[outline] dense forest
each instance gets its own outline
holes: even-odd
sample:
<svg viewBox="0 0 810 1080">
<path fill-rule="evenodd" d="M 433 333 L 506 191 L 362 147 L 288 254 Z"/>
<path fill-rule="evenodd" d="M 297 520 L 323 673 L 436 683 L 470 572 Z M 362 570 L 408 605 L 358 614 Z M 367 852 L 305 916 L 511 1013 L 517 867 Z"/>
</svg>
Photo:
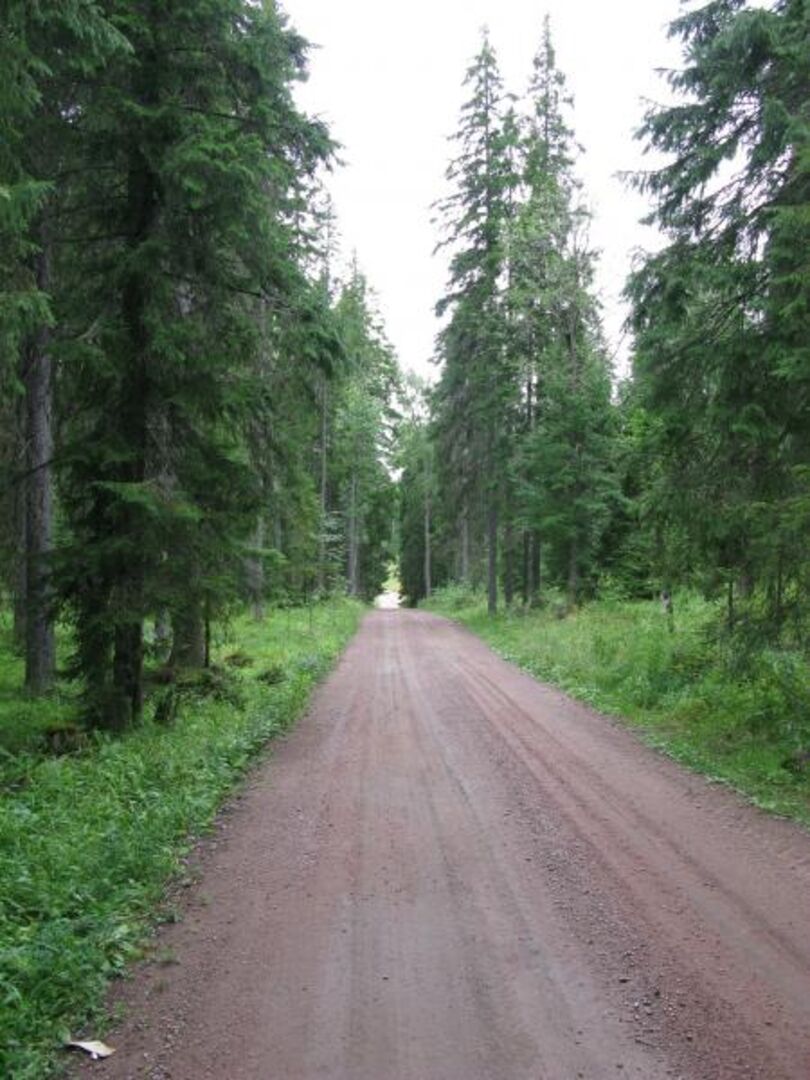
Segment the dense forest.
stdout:
<svg viewBox="0 0 810 1080">
<path fill-rule="evenodd" d="M 20 2 L 4 4 L 0 102 L 0 374 L 3 588 L 14 604 L 14 637 L 26 658 L 25 683 L 30 693 L 46 692 L 55 678 L 54 626 L 68 628 L 74 640 L 70 672 L 82 687 L 82 719 L 91 726 L 122 730 L 142 712 L 144 656 L 151 653 L 176 668 L 204 665 L 212 623 L 240 605 L 301 602 L 340 588 L 366 599 L 378 592 L 393 553 L 392 400 L 400 381 L 396 361 L 380 325 L 371 291 L 356 261 L 340 279 L 334 269 L 337 227 L 324 183 L 336 151 L 326 128 L 297 109 L 293 86 L 305 76 L 307 47 L 275 4 L 191 0 L 166 6 L 129 2 Z"/>
<path fill-rule="evenodd" d="M 632 372 L 618 380 L 602 335 L 586 196 L 576 178 L 577 147 L 564 75 L 558 68 L 548 23 L 524 97 L 517 98 L 503 87 L 494 50 L 487 38 L 469 70 L 446 197 L 439 205 L 451 260 L 447 289 L 436 308 L 445 317 L 438 343 L 440 378 L 409 425 L 402 482 L 402 574 L 407 594 L 415 600 L 450 581 L 486 586 L 490 613 L 499 603 L 541 605 L 549 592 L 565 610 L 605 592 L 641 599 L 687 586 L 724 601 L 726 629 L 749 639 L 802 646 L 807 628 L 809 476 L 810 182 L 810 8 L 800 0 L 783 0 L 768 6 L 717 0 L 681 16 L 669 30 L 683 46 L 683 68 L 669 75 L 674 103 L 649 109 L 637 137 L 665 163 L 628 179 L 650 198 L 650 219 L 666 237 L 659 252 L 639 256 L 626 287 L 633 338 Z"/>
<path fill-rule="evenodd" d="M 683 44 L 683 67 L 669 76 L 675 103 L 650 109 L 638 136 L 665 164 L 628 180 L 650 197 L 650 217 L 667 239 L 655 254 L 640 256 L 626 286 L 633 340 L 632 372 L 618 380 L 602 331 L 572 107 L 547 23 L 522 97 L 506 91 L 487 35 L 465 78 L 466 93 L 438 213 L 449 270 L 437 343 L 438 381 L 432 386 L 402 376 L 357 260 L 338 274 L 337 225 L 326 185 L 336 150 L 326 127 L 297 108 L 293 87 L 306 75 L 307 47 L 276 4 L 190 0 L 170 6 L 76 1 L 6 4 L 2 50 L 0 373 L 3 580 L 29 692 L 47 692 L 55 676 L 54 626 L 69 629 L 86 724 L 124 729 L 142 710 L 144 657 L 152 653 L 175 667 L 205 664 L 212 623 L 239 606 L 291 603 L 339 591 L 371 598 L 398 556 L 404 593 L 413 604 L 450 581 L 486 587 L 489 608 L 542 605 L 549 590 L 569 609 L 607 589 L 642 598 L 686 586 L 725 597 L 727 627 L 767 640 L 803 642 L 807 612 L 808 426 L 808 10 L 799 0 L 763 7 L 718 0 L 679 17 L 670 30 Z"/>
<path fill-rule="evenodd" d="M 542 604 L 549 588 L 570 608 L 608 588 L 639 598 L 686 585 L 725 597 L 727 624 L 770 640 L 804 640 L 808 478 L 808 11 L 801 1 L 762 7 L 724 0 L 683 15 L 670 29 L 683 43 L 684 67 L 669 76 L 676 103 L 650 109 L 638 137 L 666 163 L 629 180 L 650 197 L 650 217 L 667 239 L 657 253 L 640 257 L 626 286 L 634 344 L 631 375 L 617 380 L 601 327 L 586 194 L 579 183 L 572 105 L 547 24 L 522 98 L 506 91 L 487 36 L 465 77 L 466 93 L 439 211 L 449 271 L 437 342 L 438 382 L 403 381 L 358 261 L 338 274 L 337 225 L 326 186 L 336 152 L 328 130 L 296 107 L 293 86 L 306 75 L 307 47 L 275 4 L 188 0 L 166 11 L 135 2 L 6 4 L 2 50 L 0 382 L 3 576 L 29 692 L 47 692 L 55 673 L 54 626 L 69 627 L 86 723 L 122 729 L 142 711 L 144 657 L 150 650 L 175 665 L 204 665 L 211 623 L 238 606 L 295 602 L 336 591 L 371 598 L 399 555 L 404 593 L 414 603 L 449 581 L 486 586 L 489 607 Z"/>
</svg>

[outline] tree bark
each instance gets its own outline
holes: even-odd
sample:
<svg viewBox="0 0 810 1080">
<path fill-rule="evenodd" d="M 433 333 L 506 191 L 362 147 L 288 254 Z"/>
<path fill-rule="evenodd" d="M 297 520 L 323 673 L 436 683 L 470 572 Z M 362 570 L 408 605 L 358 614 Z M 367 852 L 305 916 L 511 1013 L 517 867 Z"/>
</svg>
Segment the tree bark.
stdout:
<svg viewBox="0 0 810 1080">
<path fill-rule="evenodd" d="M 23 355 L 23 381 L 25 396 L 25 475 L 24 480 L 25 568 L 25 686 L 30 693 L 39 694 L 47 691 L 53 682 L 55 670 L 55 644 L 49 571 L 53 521 L 51 465 L 53 450 L 52 413 L 52 362 L 49 353 L 49 330 L 42 325 L 26 344 Z M 42 236 L 40 251 L 36 257 L 35 270 L 38 288 L 46 293 L 50 289 L 48 240 Z"/>
<path fill-rule="evenodd" d="M 264 573 L 264 563 L 261 555 L 257 553 L 249 556 L 246 561 L 246 571 L 248 591 L 253 618 L 257 621 L 263 620 L 265 615 L 264 602 L 264 590 L 265 586 Z M 264 547 L 265 541 L 265 520 L 263 514 L 259 514 L 255 530 L 253 546 L 260 552 Z"/>
<path fill-rule="evenodd" d="M 504 602 L 507 608 L 512 606 L 514 599 L 515 569 L 514 529 L 511 520 L 504 528 L 504 565 L 503 584 Z"/>
<path fill-rule="evenodd" d="M 173 645 L 170 662 L 172 667 L 191 669 L 202 669 L 206 664 L 206 634 L 204 606 L 198 592 L 192 586 L 192 592 L 187 602 L 177 607 L 172 613 Z"/>
<path fill-rule="evenodd" d="M 542 542 L 538 530 L 532 530 L 530 536 L 530 576 L 529 605 L 535 607 L 541 604 L 542 587 L 542 572 L 541 568 L 542 550 Z"/>
<path fill-rule="evenodd" d="M 578 597 L 580 577 L 579 560 L 579 547 L 577 538 L 575 536 L 571 541 L 569 551 L 569 562 L 567 592 L 567 601 L 569 609 L 576 607 Z"/>
<path fill-rule="evenodd" d="M 357 515 L 357 477 L 354 473 L 351 478 L 350 489 L 348 533 L 348 595 L 356 598 L 359 594 L 359 577 L 358 573 L 359 553 L 359 533 Z"/>
<path fill-rule="evenodd" d="M 114 640 L 113 679 L 113 696 L 108 706 L 106 719 L 109 729 L 120 731 L 124 729 L 140 716 L 143 704 L 142 672 L 143 664 L 143 644 L 142 621 L 130 618 L 115 629 Z M 138 582 L 133 578 L 132 584 L 137 590 Z"/>
<path fill-rule="evenodd" d="M 497 576 L 498 554 L 498 510 L 493 498 L 492 502 L 488 509 L 487 519 L 487 605 L 489 614 L 493 615 L 497 612 L 498 590 Z"/>
<path fill-rule="evenodd" d="M 325 375 L 321 385 L 320 448 L 320 524 L 318 554 L 318 590 L 322 593 L 326 590 L 327 572 L 326 564 L 327 552 L 328 475 L 328 384 Z"/>
<path fill-rule="evenodd" d="M 534 589 L 534 583 L 533 572 L 534 568 L 533 557 L 533 531 L 526 529 L 522 534 L 521 567 L 521 595 L 524 606 L 531 606 Z"/>
<path fill-rule="evenodd" d="M 429 599 L 432 594 L 432 567 L 431 563 L 432 559 L 431 540 L 431 513 L 432 511 L 430 490 L 426 487 L 424 505 L 424 585 L 425 597 Z"/>
<path fill-rule="evenodd" d="M 470 582 L 470 544 L 469 513 L 466 502 L 462 510 L 459 522 L 460 536 L 460 549 L 459 574 L 460 580 L 465 586 L 469 586 Z"/>
<path fill-rule="evenodd" d="M 168 609 L 161 607 L 156 616 L 154 622 L 154 632 L 155 650 L 157 658 L 160 663 L 166 663 L 169 659 L 171 652 L 171 639 L 172 635 L 171 622 Z"/>
<path fill-rule="evenodd" d="M 106 712 L 106 724 L 117 729 L 139 718 L 143 703 L 143 613 L 147 547 L 143 511 L 136 506 L 118 502 L 116 527 L 119 535 L 128 540 L 126 552 L 116 560 L 112 597 L 117 619 L 113 638 L 112 697 Z M 133 268 L 123 286 L 121 301 L 122 318 L 127 330 L 131 356 L 117 421 L 130 457 L 118 470 L 117 480 L 134 485 L 142 485 L 146 477 L 150 394 L 148 364 L 150 333 L 145 316 L 149 283 L 144 268 Z M 153 229 L 156 212 L 158 185 L 156 177 L 138 144 L 130 147 L 127 196 L 132 248 L 137 252 L 147 240 Z M 155 88 L 145 86 L 142 94 L 150 102 Z"/>
<path fill-rule="evenodd" d="M 20 656 L 25 656 L 26 630 L 26 551 L 27 539 L 26 516 L 26 484 L 24 479 L 26 458 L 25 437 L 25 399 L 21 396 L 18 403 L 17 413 L 15 466 L 17 471 L 23 478 L 15 485 L 13 495 L 14 533 L 15 545 L 13 573 L 13 644 L 16 653 Z"/>
</svg>

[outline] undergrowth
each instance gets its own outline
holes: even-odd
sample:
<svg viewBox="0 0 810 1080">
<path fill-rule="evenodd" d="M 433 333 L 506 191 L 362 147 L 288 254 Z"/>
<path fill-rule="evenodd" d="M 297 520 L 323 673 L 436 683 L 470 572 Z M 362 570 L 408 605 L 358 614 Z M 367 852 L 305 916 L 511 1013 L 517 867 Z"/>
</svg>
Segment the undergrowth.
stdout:
<svg viewBox="0 0 810 1080">
<path fill-rule="evenodd" d="M 217 674 L 225 693 L 199 687 L 182 692 L 172 723 L 165 727 L 151 718 L 122 738 L 95 737 L 68 754 L 54 755 L 38 736 L 51 724 L 65 724 L 70 716 L 70 689 L 37 704 L 18 697 L 19 665 L 5 649 L 0 655 L 0 728 L 2 801 L 0 805 L 0 1075 L 22 1080 L 39 1080 L 58 1066 L 58 1049 L 65 1038 L 98 1017 L 107 983 L 137 956 L 170 880 L 179 873 L 196 836 L 210 824 L 223 800 L 270 738 L 288 726 L 302 711 L 316 681 L 325 674 L 358 625 L 360 605 L 340 600 L 311 609 L 278 611 L 261 624 L 237 619 L 216 651 Z"/>
<path fill-rule="evenodd" d="M 803 654 L 784 650 L 746 647 L 738 640 L 729 640 L 720 629 L 722 618 L 717 606 L 691 594 L 676 597 L 675 625 L 671 631 L 658 603 L 604 599 L 565 615 L 564 605 L 551 602 L 539 610 L 503 612 L 490 619 L 483 596 L 456 587 L 436 593 L 428 607 L 464 624 L 508 659 L 542 681 L 551 683 L 598 709 L 622 717 L 640 730 L 648 741 L 690 767 L 738 789 L 762 807 L 810 823 L 810 664 Z"/>
</svg>

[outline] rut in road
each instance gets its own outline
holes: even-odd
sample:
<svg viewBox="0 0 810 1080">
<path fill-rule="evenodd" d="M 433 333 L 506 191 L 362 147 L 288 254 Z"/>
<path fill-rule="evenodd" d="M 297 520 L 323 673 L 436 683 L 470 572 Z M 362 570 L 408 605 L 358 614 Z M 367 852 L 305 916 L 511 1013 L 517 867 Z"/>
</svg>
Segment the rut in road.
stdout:
<svg viewBox="0 0 810 1080">
<path fill-rule="evenodd" d="M 146 966 L 123 993 L 129 1019 L 110 1039 L 119 1051 L 104 1066 L 104 1076 L 183 1080 L 572 1080 L 630 1076 L 640 1078 L 808 1080 L 810 1067 L 810 836 L 788 823 L 766 817 L 644 747 L 617 725 L 519 673 L 466 632 L 428 613 L 379 611 L 370 615 L 306 717 L 257 774 L 202 857 L 203 877 L 181 924 L 167 929 L 160 942 L 176 963 Z"/>
</svg>

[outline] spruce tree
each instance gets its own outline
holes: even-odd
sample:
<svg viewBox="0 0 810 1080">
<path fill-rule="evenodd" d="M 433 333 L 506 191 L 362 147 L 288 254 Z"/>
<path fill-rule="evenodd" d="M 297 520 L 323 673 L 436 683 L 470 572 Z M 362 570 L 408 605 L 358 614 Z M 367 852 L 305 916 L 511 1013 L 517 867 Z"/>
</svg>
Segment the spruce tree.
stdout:
<svg viewBox="0 0 810 1080">
<path fill-rule="evenodd" d="M 333 390 L 335 408 L 333 429 L 332 486 L 343 525 L 346 589 L 350 596 L 371 598 L 378 593 L 386 576 L 386 562 L 391 556 L 392 529 L 395 514 L 394 487 L 390 472 L 393 443 L 393 401 L 399 385 L 399 371 L 393 351 L 383 332 L 368 285 L 355 260 L 349 279 L 341 289 L 335 308 L 338 329 L 345 357 L 345 373 Z"/>
<path fill-rule="evenodd" d="M 53 334 L 55 298 L 54 249 L 70 209 L 65 178 L 91 166 L 83 153 L 79 117 L 82 101 L 80 83 L 128 45 L 95 4 L 80 0 L 31 4 L 12 0 L 4 5 L 0 57 L 0 223 L 0 383 L 17 388 L 16 446 L 11 462 L 17 570 L 14 583 L 17 636 L 25 651 L 25 687 L 34 694 L 47 689 L 54 675 L 55 661 L 50 555 L 53 533 Z"/>
<path fill-rule="evenodd" d="M 403 592 L 410 604 L 414 605 L 424 598 L 429 598 L 436 586 L 447 578 L 442 552 L 437 542 L 442 511 L 438 488 L 438 473 L 435 444 L 430 421 L 429 406 L 430 389 L 418 376 L 412 375 L 403 380 L 403 416 L 398 429 L 397 448 L 397 464 L 401 472 L 399 484 L 400 574 Z"/>
<path fill-rule="evenodd" d="M 558 68 L 547 19 L 541 46 L 535 58 L 529 92 L 529 106 L 521 147 L 523 197 L 511 221 L 509 275 L 510 359 L 522 390 L 523 416 L 514 441 L 513 473 L 517 488 L 519 512 L 528 534 L 525 544 L 524 594 L 529 602 L 539 597 L 540 544 L 546 542 L 545 563 L 567 592 L 569 604 L 577 603 L 585 575 L 593 571 L 598 541 L 605 524 L 614 487 L 610 457 L 610 435 L 612 423 L 610 376 L 593 290 L 594 257 L 587 246 L 588 214 L 582 204 L 573 167 L 577 145 L 563 113 L 571 104 L 564 76 Z"/>
<path fill-rule="evenodd" d="M 504 94 L 495 52 L 485 32 L 483 43 L 464 80 L 471 94 L 462 109 L 459 129 L 453 138 L 460 148 L 446 175 L 453 191 L 438 205 L 445 224 L 444 246 L 451 252 L 448 292 L 436 308 L 448 320 L 439 337 L 439 355 L 444 365 L 436 399 L 440 444 L 455 463 L 458 515 L 462 532 L 462 576 L 467 576 L 469 532 L 476 504 L 483 506 L 486 538 L 488 608 L 493 613 L 497 608 L 498 528 L 505 463 L 505 417 L 510 396 L 510 382 L 504 366 L 505 325 L 502 298 L 505 259 L 504 231 L 509 212 L 512 177 L 504 127 Z"/>
<path fill-rule="evenodd" d="M 637 176 L 637 185 L 655 198 L 654 219 L 668 235 L 669 245 L 644 261 L 629 283 L 637 341 L 636 378 L 645 404 L 657 422 L 649 430 L 663 465 L 654 494 L 659 521 L 681 525 L 690 539 L 694 564 L 704 569 L 708 585 L 720 580 L 727 590 L 730 626 L 736 619 L 735 594 L 756 592 L 764 603 L 765 627 L 779 633 L 789 592 L 797 599 L 803 589 L 807 565 L 799 535 L 809 504 L 806 490 L 808 395 L 807 335 L 810 283 L 806 260 L 808 233 L 807 98 L 810 19 L 806 3 L 785 0 L 765 9 L 740 2 L 707 4 L 675 20 L 670 31 L 683 41 L 685 66 L 669 80 L 686 101 L 650 111 L 640 135 L 669 160 L 661 169 Z"/>
<path fill-rule="evenodd" d="M 261 493 L 246 450 L 246 432 L 261 396 L 256 364 L 269 322 L 275 328 L 305 316 L 307 284 L 296 261 L 293 228 L 300 184 L 330 152 L 324 129 L 300 115 L 292 100 L 291 83 L 304 72 L 305 43 L 288 28 L 276 8 L 231 0 L 183 0 L 169 8 L 120 2 L 109 4 L 110 17 L 133 45 L 90 89 L 83 121 L 95 151 L 96 171 L 77 182 L 76 232 L 87 237 L 73 268 L 64 267 L 71 283 L 63 317 L 72 330 L 63 389 L 73 406 L 62 486 L 70 533 L 61 557 L 63 586 L 76 618 L 77 668 L 85 681 L 88 718 L 118 728 L 138 716 L 142 703 L 143 619 L 166 605 L 173 609 L 178 646 L 199 639 L 201 621 L 231 588 L 231 557 L 252 534 Z"/>
</svg>

